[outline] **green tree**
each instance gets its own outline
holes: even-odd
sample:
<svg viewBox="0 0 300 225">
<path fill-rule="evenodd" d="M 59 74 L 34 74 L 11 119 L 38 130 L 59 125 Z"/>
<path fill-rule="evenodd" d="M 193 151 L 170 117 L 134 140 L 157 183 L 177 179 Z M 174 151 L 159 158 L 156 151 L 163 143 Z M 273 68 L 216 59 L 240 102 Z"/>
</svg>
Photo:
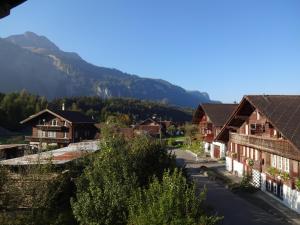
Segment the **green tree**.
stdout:
<svg viewBox="0 0 300 225">
<path fill-rule="evenodd" d="M 180 171 L 176 170 L 172 173 L 169 171 L 165 172 L 162 181 L 159 181 L 156 177 L 150 185 L 148 189 L 139 188 L 135 193 L 131 199 L 129 210 L 129 217 L 128 224 L 131 225 L 209 225 L 216 224 L 221 218 L 214 216 L 207 216 L 203 208 L 203 202 L 205 198 L 205 191 L 202 191 L 197 197 L 196 193 L 195 186 L 190 186 L 185 178 Z"/>
<path fill-rule="evenodd" d="M 192 124 L 190 124 L 186 123 L 184 129 L 186 140 L 187 143 L 190 147 L 192 145 L 192 141 L 196 139 L 196 136 L 198 132 L 198 127 L 196 125 Z"/>
</svg>

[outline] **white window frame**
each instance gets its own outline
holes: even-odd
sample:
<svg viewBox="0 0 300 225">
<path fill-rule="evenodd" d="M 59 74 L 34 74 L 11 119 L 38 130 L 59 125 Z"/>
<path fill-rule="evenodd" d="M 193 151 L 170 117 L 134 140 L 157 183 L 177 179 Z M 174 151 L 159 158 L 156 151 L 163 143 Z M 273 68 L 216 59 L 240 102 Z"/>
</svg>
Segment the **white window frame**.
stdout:
<svg viewBox="0 0 300 225">
<path fill-rule="evenodd" d="M 248 135 L 249 135 L 249 125 L 247 123 L 245 126 L 245 134 Z"/>
<path fill-rule="evenodd" d="M 53 119 L 51 122 L 51 125 L 54 126 L 58 126 L 58 122 L 57 119 Z"/>
<path fill-rule="evenodd" d="M 289 173 L 290 171 L 290 163 L 289 159 L 285 158 L 284 159 L 284 171 Z"/>
<path fill-rule="evenodd" d="M 271 166 L 275 168 L 277 167 L 277 162 L 276 159 L 277 161 L 276 155 L 271 154 Z"/>
<path fill-rule="evenodd" d="M 283 169 L 283 158 L 281 156 L 277 156 L 277 168 L 281 170 Z"/>
<path fill-rule="evenodd" d="M 254 152 L 254 160 L 258 160 L 259 156 L 259 151 L 255 149 Z"/>
<path fill-rule="evenodd" d="M 52 138 L 56 138 L 56 132 L 54 131 L 49 131 L 48 133 L 48 137 Z"/>
<path fill-rule="evenodd" d="M 37 131 L 39 139 L 41 137 L 43 137 L 42 131 L 43 132 L 42 130 L 38 130 L 38 133 Z"/>
</svg>

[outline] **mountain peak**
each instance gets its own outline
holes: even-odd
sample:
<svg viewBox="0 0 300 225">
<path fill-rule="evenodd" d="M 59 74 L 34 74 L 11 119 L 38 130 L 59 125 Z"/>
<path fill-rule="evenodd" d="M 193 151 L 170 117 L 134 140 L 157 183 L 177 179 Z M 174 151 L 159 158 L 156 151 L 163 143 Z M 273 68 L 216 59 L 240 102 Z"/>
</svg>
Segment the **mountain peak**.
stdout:
<svg viewBox="0 0 300 225">
<path fill-rule="evenodd" d="M 53 51 L 59 51 L 59 48 L 52 42 L 47 38 L 44 36 L 37 35 L 36 33 L 29 31 L 28 31 L 23 34 L 17 35 L 13 35 L 6 38 L 5 39 L 15 44 L 25 48 L 38 48 L 45 49 Z"/>
</svg>

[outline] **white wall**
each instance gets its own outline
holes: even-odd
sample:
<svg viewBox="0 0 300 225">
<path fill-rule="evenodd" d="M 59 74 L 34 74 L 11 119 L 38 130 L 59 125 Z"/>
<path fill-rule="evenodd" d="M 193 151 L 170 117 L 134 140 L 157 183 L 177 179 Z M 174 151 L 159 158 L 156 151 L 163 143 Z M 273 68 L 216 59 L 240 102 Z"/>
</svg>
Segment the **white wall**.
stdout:
<svg viewBox="0 0 300 225">
<path fill-rule="evenodd" d="M 241 177 L 243 176 L 243 164 L 235 160 L 233 160 L 233 170 L 235 174 L 236 172 L 238 176 Z"/>
<path fill-rule="evenodd" d="M 209 151 L 210 143 L 206 142 L 204 142 L 204 148 L 206 153 L 207 153 L 211 152 Z"/>
<path fill-rule="evenodd" d="M 265 173 L 261 173 L 261 190 L 265 192 L 270 196 L 271 196 L 276 200 L 282 203 L 288 207 L 289 208 L 297 212 L 298 213 L 300 213 L 300 192 L 295 189 L 293 190 L 288 186 L 284 184 L 283 187 L 283 200 L 278 199 L 277 197 L 272 195 L 271 193 L 267 192 L 266 187 L 266 175 Z"/>
<path fill-rule="evenodd" d="M 224 158 L 226 154 L 226 145 L 220 142 L 214 142 L 213 141 L 212 146 L 214 145 L 219 146 L 220 150 L 220 158 Z M 214 158 L 214 155 L 212 151 L 211 154 L 211 158 Z"/>
<path fill-rule="evenodd" d="M 232 170 L 232 159 L 229 157 L 224 158 L 226 159 L 225 163 L 226 167 L 226 170 L 231 172 Z"/>
</svg>

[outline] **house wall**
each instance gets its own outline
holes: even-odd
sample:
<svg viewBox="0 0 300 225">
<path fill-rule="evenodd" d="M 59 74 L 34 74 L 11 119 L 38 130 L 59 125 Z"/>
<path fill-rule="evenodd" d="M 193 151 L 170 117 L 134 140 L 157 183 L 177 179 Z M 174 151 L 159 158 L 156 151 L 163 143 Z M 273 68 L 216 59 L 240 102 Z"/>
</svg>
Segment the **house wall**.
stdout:
<svg viewBox="0 0 300 225">
<path fill-rule="evenodd" d="M 247 144 L 241 145 L 236 143 L 230 139 L 228 143 L 228 155 L 226 158 L 226 169 L 240 176 L 247 174 L 252 176 L 252 184 L 257 187 L 288 207 L 299 213 L 300 213 L 300 192 L 296 190 L 294 185 L 295 181 L 299 176 L 299 162 L 295 160 L 289 159 L 282 157 L 281 152 L 269 152 L 258 146 L 254 148 Z M 271 140 L 285 140 L 269 121 L 261 114 L 256 109 L 238 130 L 237 128 L 237 133 L 245 135 L 262 137 Z M 284 181 L 278 174 L 274 176 L 269 173 L 271 167 L 275 167 L 282 173 L 287 171 L 291 179 Z M 254 165 L 250 166 L 249 164 L 249 159 L 253 159 Z M 274 155 L 276 159 L 276 165 L 274 165 Z M 232 154 L 235 156 L 233 160 Z"/>
<path fill-rule="evenodd" d="M 224 143 L 218 142 L 212 142 L 211 146 L 211 150 L 210 152 L 211 158 L 216 159 L 224 158 L 226 154 L 226 145 Z M 219 151 L 219 157 L 216 157 L 216 155 L 218 155 L 217 151 L 218 153 Z"/>
<path fill-rule="evenodd" d="M 58 144 L 64 146 L 72 142 L 77 142 L 83 140 L 89 140 L 94 139 L 97 132 L 97 128 L 93 124 L 89 123 L 71 123 L 59 117 L 55 117 L 55 116 L 49 113 L 44 113 L 31 121 L 32 131 L 32 138 L 37 138 L 29 143 L 39 146 L 40 142 L 35 140 L 40 138 L 42 143 L 41 144 L 45 147 L 49 144 Z M 57 121 L 57 126 L 52 123 L 53 119 Z M 44 131 L 45 136 L 38 136 Z M 38 126 L 42 124 L 44 126 Z M 47 137 L 49 139 L 46 141 Z"/>
<path fill-rule="evenodd" d="M 205 142 L 212 143 L 212 142 L 214 138 L 214 130 L 213 125 L 208 116 L 207 115 L 203 115 L 201 119 L 198 126 L 201 137 Z"/>
</svg>

